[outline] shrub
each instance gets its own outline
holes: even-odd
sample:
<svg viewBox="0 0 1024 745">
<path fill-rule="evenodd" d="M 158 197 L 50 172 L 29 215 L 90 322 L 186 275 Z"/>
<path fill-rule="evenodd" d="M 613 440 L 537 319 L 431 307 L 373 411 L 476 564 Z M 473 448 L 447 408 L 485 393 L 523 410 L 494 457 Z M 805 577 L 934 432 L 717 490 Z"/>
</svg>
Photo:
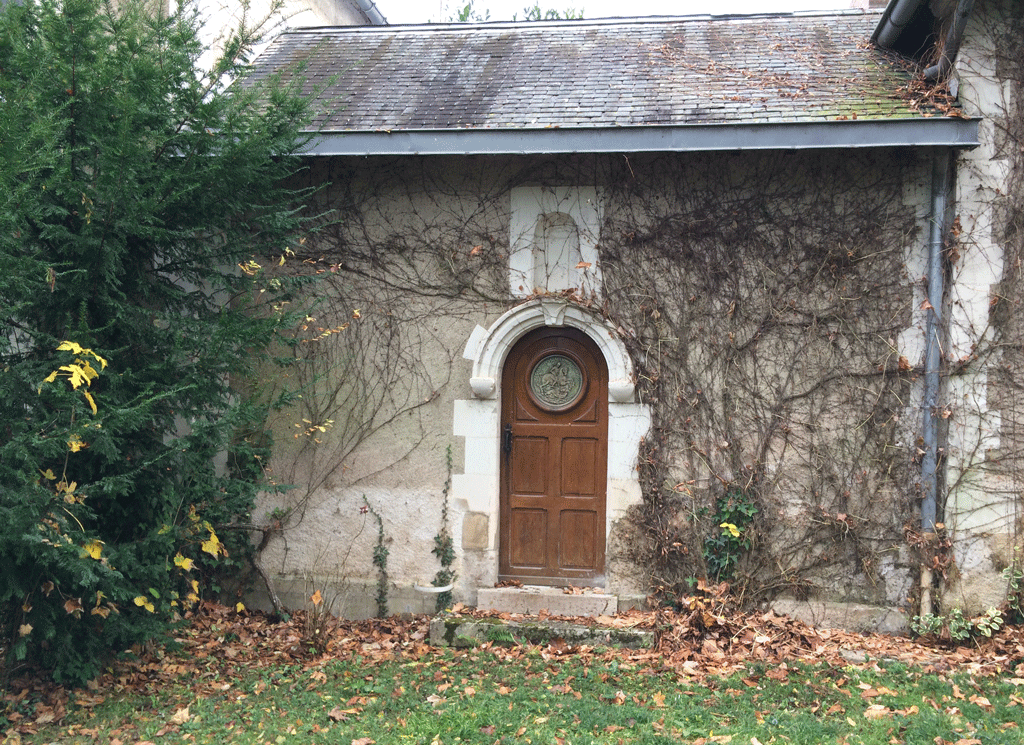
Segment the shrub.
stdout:
<svg viewBox="0 0 1024 745">
<path fill-rule="evenodd" d="M 283 262 L 304 224 L 294 206 L 303 196 L 280 185 L 301 166 L 295 157 L 308 116 L 305 100 L 274 80 L 228 91 L 227 82 L 245 73 L 243 61 L 256 35 L 241 28 L 209 74 L 199 70 L 198 18 L 189 5 L 169 14 L 149 13 L 141 0 L 106 5 L 98 0 L 40 0 L 4 4 L 0 13 L 0 380 L 0 619 L 8 664 L 23 660 L 43 665 L 60 681 L 81 682 L 93 676 L 107 654 L 152 636 L 178 615 L 218 563 L 243 559 L 246 544 L 242 532 L 222 543 L 216 527 L 246 519 L 258 488 L 264 411 L 236 392 L 289 325 L 290 285 L 262 270 L 263 255 Z"/>
</svg>

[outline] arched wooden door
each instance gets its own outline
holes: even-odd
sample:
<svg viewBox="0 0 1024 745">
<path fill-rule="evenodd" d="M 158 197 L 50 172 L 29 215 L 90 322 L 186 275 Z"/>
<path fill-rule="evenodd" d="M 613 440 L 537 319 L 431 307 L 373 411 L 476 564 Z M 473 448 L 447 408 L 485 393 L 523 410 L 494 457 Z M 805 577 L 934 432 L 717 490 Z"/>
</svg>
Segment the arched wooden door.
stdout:
<svg viewBox="0 0 1024 745">
<path fill-rule="evenodd" d="M 585 584 L 604 580 L 608 397 L 607 366 L 597 346 L 583 333 L 575 329 L 546 327 L 529 333 L 514 346 L 505 363 L 502 380 L 502 443 L 499 578 L 546 585 Z"/>
</svg>

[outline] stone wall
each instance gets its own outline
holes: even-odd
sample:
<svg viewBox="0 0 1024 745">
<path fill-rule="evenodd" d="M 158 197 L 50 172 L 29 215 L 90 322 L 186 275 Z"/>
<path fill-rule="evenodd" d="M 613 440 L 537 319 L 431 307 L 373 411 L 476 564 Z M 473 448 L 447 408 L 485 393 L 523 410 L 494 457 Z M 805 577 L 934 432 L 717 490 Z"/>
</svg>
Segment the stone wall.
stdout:
<svg viewBox="0 0 1024 745">
<path fill-rule="evenodd" d="M 330 331 L 307 356 L 302 403 L 271 424 L 279 450 L 272 477 L 297 488 L 266 501 L 257 517 L 288 509 L 284 532 L 272 539 L 262 555 L 266 568 L 298 594 L 317 584 L 333 584 L 362 609 L 375 577 L 370 561 L 377 533 L 363 498 L 383 517 L 394 597 L 418 598 L 413 586 L 428 584 L 439 566 L 431 551 L 440 523 L 449 446 L 456 472 L 449 496 L 459 575 L 458 599 L 470 600 L 496 577 L 498 428 L 492 393 L 479 370 L 502 363 L 500 344 L 485 354 L 488 339 L 537 323 L 575 324 L 595 336 L 624 378 L 611 397 L 619 416 L 610 481 L 608 584 L 623 595 L 641 595 L 654 586 L 671 596 L 708 571 L 708 538 L 722 533 L 714 518 L 724 499 L 745 500 L 757 510 L 747 532 L 753 547 L 742 552 L 730 578 L 742 599 L 752 602 L 784 597 L 907 608 L 914 591 L 916 560 L 903 537 L 917 518 L 916 434 L 922 412 L 915 400 L 922 350 L 921 271 L 931 172 L 928 154 L 893 152 L 672 154 L 639 156 L 319 160 L 309 179 L 331 181 L 320 206 L 337 211 L 307 248 L 308 259 L 331 267 L 329 281 L 317 290 L 325 301 L 307 333 Z M 599 202 L 597 212 L 554 208 L 590 234 L 587 214 L 599 215 L 596 236 L 579 235 L 580 250 L 596 250 L 599 267 L 561 267 L 558 283 L 580 271 L 599 270 L 577 288 L 535 288 L 524 297 L 513 284 L 516 215 L 539 193 Z"/>
</svg>

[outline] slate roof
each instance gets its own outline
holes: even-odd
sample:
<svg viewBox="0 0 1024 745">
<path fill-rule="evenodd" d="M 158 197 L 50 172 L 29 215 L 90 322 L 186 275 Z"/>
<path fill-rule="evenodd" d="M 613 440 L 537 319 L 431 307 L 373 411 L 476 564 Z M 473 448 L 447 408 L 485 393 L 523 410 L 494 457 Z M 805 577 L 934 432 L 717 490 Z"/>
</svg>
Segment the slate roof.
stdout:
<svg viewBox="0 0 1024 745">
<path fill-rule="evenodd" d="M 754 125 L 861 120 L 891 121 L 937 114 L 916 110 L 904 94 L 912 75 L 905 62 L 869 44 L 879 13 L 831 13 L 553 22 L 298 29 L 281 34 L 256 61 L 256 77 L 302 69 L 306 91 L 319 90 L 320 124 L 325 132 L 514 131 L 561 128 L 683 127 L 693 125 Z"/>
</svg>

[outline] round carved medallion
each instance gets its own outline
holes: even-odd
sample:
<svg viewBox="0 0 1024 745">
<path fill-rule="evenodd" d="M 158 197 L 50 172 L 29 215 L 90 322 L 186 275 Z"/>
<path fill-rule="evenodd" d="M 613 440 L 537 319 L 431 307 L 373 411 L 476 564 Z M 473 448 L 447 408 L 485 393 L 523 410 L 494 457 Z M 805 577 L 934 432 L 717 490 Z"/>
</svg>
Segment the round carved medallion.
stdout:
<svg viewBox="0 0 1024 745">
<path fill-rule="evenodd" d="M 562 354 L 553 354 L 544 357 L 535 365 L 530 375 L 529 383 L 531 393 L 539 404 L 550 410 L 563 410 L 569 408 L 578 401 L 583 391 L 583 372 L 574 360 Z"/>
</svg>

